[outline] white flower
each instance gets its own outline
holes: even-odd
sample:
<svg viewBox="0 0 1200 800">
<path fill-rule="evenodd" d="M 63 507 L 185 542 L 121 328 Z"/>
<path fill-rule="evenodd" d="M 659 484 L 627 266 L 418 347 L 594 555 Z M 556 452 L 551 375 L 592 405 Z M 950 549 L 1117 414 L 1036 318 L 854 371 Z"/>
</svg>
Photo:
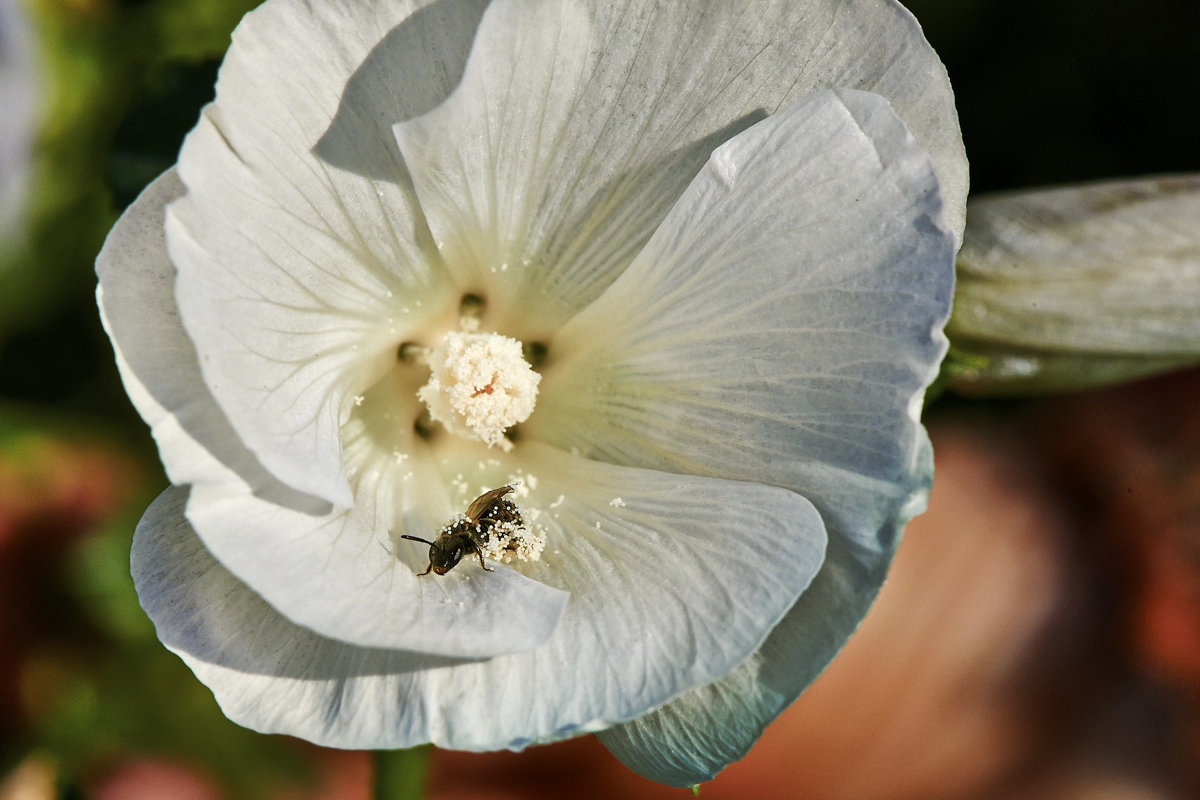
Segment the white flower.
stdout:
<svg viewBox="0 0 1200 800">
<path fill-rule="evenodd" d="M 177 168 L 151 185 L 115 227 L 98 262 L 100 304 L 129 393 L 151 426 L 172 483 L 138 525 L 132 560 L 138 592 L 164 643 L 184 659 L 236 722 L 340 747 L 395 748 L 426 742 L 461 749 L 514 748 L 598 730 L 618 757 L 658 781 L 692 784 L 737 758 L 842 645 L 878 589 L 904 521 L 923 506 L 932 464 L 918 409 L 942 354 L 957 232 L 961 231 L 966 170 L 946 75 L 909 14 L 885 0 L 722 3 L 552 2 L 316 3 L 270 0 L 240 25 L 219 76 L 216 98 L 184 145 Z M 401 536 L 431 540 L 481 493 L 504 486 L 545 546 L 485 572 L 472 552 L 445 575 L 425 574 L 431 549 Z M 488 353 L 467 358 L 462 333 Z M 522 343 L 519 364 L 500 336 Z M 508 400 L 471 415 L 503 390 Z"/>
<path fill-rule="evenodd" d="M 959 284 L 949 329 L 965 366 L 951 385 L 964 392 L 1074 389 L 1128 379 L 1200 362 L 1200 174 L 1139 178 L 986 196 L 972 200 L 959 263 Z"/>
</svg>

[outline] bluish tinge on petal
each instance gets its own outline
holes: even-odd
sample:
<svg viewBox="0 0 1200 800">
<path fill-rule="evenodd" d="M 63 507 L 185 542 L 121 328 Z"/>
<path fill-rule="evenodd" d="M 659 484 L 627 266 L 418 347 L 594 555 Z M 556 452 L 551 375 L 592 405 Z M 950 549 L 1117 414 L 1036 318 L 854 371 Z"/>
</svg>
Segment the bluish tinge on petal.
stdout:
<svg viewBox="0 0 1200 800">
<path fill-rule="evenodd" d="M 199 353 L 206 383 L 238 434 L 266 467 L 292 487 L 343 505 L 352 501 L 339 446 L 339 430 L 355 396 L 394 361 L 394 347 L 451 296 L 405 167 L 387 126 L 431 107 L 454 86 L 462 54 L 480 14 L 477 3 L 377 3 L 333 2 L 314 4 L 286 1 L 268 3 L 242 21 L 220 72 L 216 97 L 184 144 L 177 170 L 188 191 L 168 212 L 168 247 L 179 274 L 177 292 L 181 318 Z M 444 54 L 410 47 L 404 59 L 395 55 L 401 45 L 426 38 L 435 43 L 451 42 Z"/>
<path fill-rule="evenodd" d="M 499 0 L 485 14 L 461 85 L 446 103 L 426 115 L 397 126 L 397 136 L 433 234 L 462 289 L 486 292 L 498 325 L 521 337 L 538 337 L 601 293 L 634 258 L 716 146 L 768 115 L 822 87 L 843 86 L 872 90 L 887 97 L 932 159 L 946 199 L 946 225 L 961 234 L 966 188 L 966 165 L 945 71 L 909 13 L 891 0 L 753 0 L 713 3 L 562 2 L 538 3 Z"/>
<path fill-rule="evenodd" d="M 530 436 L 580 447 L 584 454 L 611 462 L 783 484 L 812 500 L 825 518 L 831 545 L 826 568 L 779 629 L 778 648 L 767 647 L 746 670 L 757 675 L 778 670 L 787 680 L 767 682 L 750 694 L 723 685 L 704 691 L 730 697 L 723 713 L 691 698 L 635 724 L 632 733 L 605 735 L 615 752 L 654 779 L 682 785 L 702 780 L 747 750 L 764 725 L 814 677 L 849 635 L 877 590 L 904 521 L 921 509 L 932 469 L 927 440 L 917 418 L 924 389 L 933 378 L 946 345 L 940 330 L 947 316 L 953 278 L 954 236 L 942 227 L 936 183 L 930 164 L 881 97 L 847 91 L 822 93 L 759 124 L 719 150 L 633 265 L 600 299 L 570 322 L 550 344 L 539 413 L 526 424 Z"/>
<path fill-rule="evenodd" d="M 712 778 L 727 765 L 744 757 L 766 726 L 812 682 L 854 631 L 878 593 L 905 523 L 924 509 L 927 490 L 880 484 L 862 476 L 831 470 L 812 470 L 807 479 L 808 491 L 820 498 L 822 515 L 831 536 L 822 569 L 785 618 L 775 627 L 759 651 L 723 679 L 691 691 L 639 719 L 598 733 L 599 740 L 628 767 L 660 783 L 686 787 Z M 932 463 L 927 440 L 917 454 L 917 463 Z M 879 498 L 864 507 L 865 497 Z"/>
<path fill-rule="evenodd" d="M 517 747 L 599 729 L 632 718 L 694 686 L 710 682 L 744 660 L 791 605 L 821 564 L 825 538 L 817 512 L 801 497 L 780 488 L 614 467 L 532 445 L 529 464 L 544 476 L 529 505 L 546 509 L 533 523 L 545 526 L 549 540 L 540 573 L 574 592 L 561 623 L 548 643 L 533 651 L 475 661 L 353 646 L 317 635 L 288 621 L 213 559 L 183 517 L 186 489 L 169 489 L 148 511 L 135 536 L 133 569 L 140 598 L 163 640 L 210 686 L 226 714 L 243 725 L 339 747 L 406 747 L 426 741 L 458 749 Z M 485 584 L 497 578 L 497 574 L 471 573 L 470 581 Z M 542 502 L 552 492 L 564 495 L 551 503 Z"/>
<path fill-rule="evenodd" d="M 386 746 L 389 741 L 420 741 L 429 718 L 411 690 L 415 675 L 424 670 L 458 664 L 464 660 L 401 651 L 366 649 L 323 638 L 287 620 L 212 557 L 183 516 L 189 490 L 172 486 L 151 505 L 137 527 L 131 557 L 133 575 L 140 602 L 154 622 L 161 642 L 180 656 L 212 691 L 225 714 L 239 723 L 264 732 L 288 731 L 314 740 L 333 743 L 351 737 L 362 746 Z"/>
</svg>

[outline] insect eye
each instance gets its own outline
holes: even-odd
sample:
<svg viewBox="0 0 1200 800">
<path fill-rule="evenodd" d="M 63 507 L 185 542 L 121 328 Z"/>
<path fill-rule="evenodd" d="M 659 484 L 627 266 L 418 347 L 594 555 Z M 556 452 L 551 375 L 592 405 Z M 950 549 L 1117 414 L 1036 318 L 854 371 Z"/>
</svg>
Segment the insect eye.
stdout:
<svg viewBox="0 0 1200 800">
<path fill-rule="evenodd" d="M 434 565 L 434 571 L 438 572 L 440 566 L 445 572 L 458 564 L 464 553 L 464 548 L 461 542 L 454 540 L 445 542 L 439 542 L 437 548 L 431 548 L 431 560 Z"/>
</svg>

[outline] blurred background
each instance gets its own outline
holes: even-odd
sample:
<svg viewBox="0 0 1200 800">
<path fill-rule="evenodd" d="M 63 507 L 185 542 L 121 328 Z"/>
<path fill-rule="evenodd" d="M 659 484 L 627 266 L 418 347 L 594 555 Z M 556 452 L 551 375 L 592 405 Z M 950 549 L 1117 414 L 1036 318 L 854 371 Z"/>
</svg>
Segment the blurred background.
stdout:
<svg viewBox="0 0 1200 800">
<path fill-rule="evenodd" d="M 910 525 L 891 578 L 860 631 L 815 685 L 771 727 L 749 756 L 701 788 L 700 797 L 835 800 L 1200 798 L 1200 375 L 1194 371 L 1062 397 L 986 400 L 942 396 L 927 411 L 938 471 L 929 512 Z M 165 484 L 152 441 L 126 400 L 95 310 L 93 260 L 110 225 L 146 182 L 169 166 L 211 90 L 229 34 L 251 0 L 0 0 L 0 676 L 0 800 L 51 798 L 366 798 L 370 771 L 366 756 L 248 732 L 223 719 L 206 689 L 156 640 L 127 575 L 129 544 L 138 515 Z M 908 3 L 949 68 L 971 165 L 973 193 L 1150 173 L 1200 171 L 1200 4 L 1189 0 L 913 0 Z M 590 737 L 515 754 L 434 753 L 428 778 L 431 798 L 549 798 L 690 797 L 631 775 Z"/>
</svg>

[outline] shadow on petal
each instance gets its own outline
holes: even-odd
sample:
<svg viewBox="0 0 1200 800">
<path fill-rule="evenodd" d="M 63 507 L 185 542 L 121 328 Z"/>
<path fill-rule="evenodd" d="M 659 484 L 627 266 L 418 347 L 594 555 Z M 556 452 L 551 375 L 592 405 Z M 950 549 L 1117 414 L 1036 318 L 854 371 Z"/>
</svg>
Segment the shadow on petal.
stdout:
<svg viewBox="0 0 1200 800">
<path fill-rule="evenodd" d="M 167 254 L 163 225 L 165 206 L 185 193 L 174 168 L 163 174 L 147 187 L 114 228 L 98 258 L 97 271 L 101 283 L 97 298 L 103 321 L 112 339 L 123 380 L 140 413 L 151 425 L 173 483 L 196 482 L 215 474 L 208 466 L 212 461 L 235 473 L 260 499 L 313 516 L 324 516 L 332 509 L 328 501 L 290 487 L 275 477 L 239 437 L 204 381 L 196 348 L 181 325 L 175 293 L 176 271 Z"/>
<path fill-rule="evenodd" d="M 189 489 L 171 486 L 152 504 L 138 526 L 131 556 L 132 568 L 141 603 L 154 622 L 162 643 L 185 658 L 246 674 L 313 680 L 332 680 L 420 671 L 466 663 L 474 660 L 377 648 L 363 648 L 328 639 L 288 620 L 224 567 L 210 554 L 183 515 Z"/>
<path fill-rule="evenodd" d="M 480 18 L 486 6 L 486 0 L 442 0 L 415 12 L 385 36 L 373 49 L 347 82 L 333 120 L 312 150 L 313 155 L 330 165 L 373 179 L 396 180 L 392 165 L 404 163 L 391 129 L 393 125 L 424 114 L 442 103 L 461 79 Z M 403 83 L 404 89 L 387 92 L 388 85 Z M 394 107 L 388 108 L 381 102 L 391 98 Z"/>
<path fill-rule="evenodd" d="M 563 220 L 548 236 L 546 251 L 552 262 L 569 265 L 576 275 L 572 304 L 578 308 L 599 296 L 635 258 L 679 198 L 682 177 L 689 181 L 698 174 L 714 151 L 723 144 L 767 117 L 766 110 L 760 108 L 743 115 L 717 130 L 675 149 L 652 161 L 622 172 L 596 188 L 577 213 Z"/>
</svg>

